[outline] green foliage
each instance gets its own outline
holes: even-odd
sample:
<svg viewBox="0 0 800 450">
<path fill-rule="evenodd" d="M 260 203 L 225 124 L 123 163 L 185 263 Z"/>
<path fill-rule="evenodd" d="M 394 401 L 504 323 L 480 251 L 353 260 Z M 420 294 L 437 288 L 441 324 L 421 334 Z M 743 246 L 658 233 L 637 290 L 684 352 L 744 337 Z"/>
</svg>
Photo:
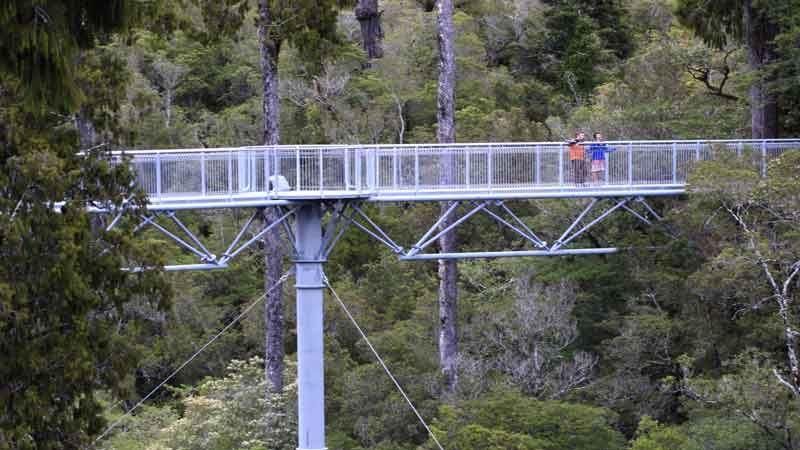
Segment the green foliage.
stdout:
<svg viewBox="0 0 800 450">
<path fill-rule="evenodd" d="M 794 448 L 784 446 L 775 439 L 775 435 L 766 432 L 756 424 L 741 416 L 712 415 L 700 417 L 681 426 L 670 426 L 659 423 L 647 416 L 643 417 L 639 424 L 635 439 L 631 442 L 630 450 L 701 450 L 705 449 L 726 450 L 748 449 L 759 450 L 765 450 L 777 448 Z"/>
<path fill-rule="evenodd" d="M 676 427 L 666 427 L 660 424 L 649 417 L 645 416 L 639 423 L 639 428 L 637 432 L 637 437 L 633 442 L 631 446 L 631 450 L 662 450 L 681 449 L 686 448 L 689 440 L 687 436 Z"/>
<path fill-rule="evenodd" d="M 745 2 L 740 0 L 727 0 L 708 3 L 696 0 L 678 0 L 676 14 L 684 24 L 696 31 L 706 42 L 721 49 L 732 39 L 737 40 L 743 40 L 745 32 L 742 17 Z"/>
<path fill-rule="evenodd" d="M 775 84 L 770 88 L 777 92 L 781 106 L 781 131 L 783 135 L 788 136 L 797 135 L 800 131 L 800 116 L 797 105 L 800 89 L 799 75 L 800 69 L 796 63 L 800 57 L 800 49 L 796 44 L 800 36 L 800 11 L 791 1 L 782 0 L 771 3 L 768 13 L 773 21 L 778 24 L 780 30 L 775 39 L 776 50 L 781 57 L 772 62 L 768 68 L 768 73 L 775 78 Z"/>
<path fill-rule="evenodd" d="M 719 146 L 716 159 L 693 167 L 689 197 L 650 201 L 664 217 L 664 233 L 618 213 L 580 237 L 581 243 L 641 249 L 608 256 L 460 262 L 460 332 L 459 389 L 444 396 L 437 368 L 436 264 L 401 262 L 363 233 L 347 232 L 326 266 L 327 273 L 425 418 L 434 418 L 445 448 L 529 449 L 622 448 L 625 435 L 634 449 L 792 449 L 786 438 L 797 434 L 796 402 L 774 374 L 787 376 L 785 329 L 754 250 L 759 249 L 778 278 L 787 276 L 798 255 L 798 154 L 788 154 L 770 163 L 767 180 L 751 164 L 761 160 L 760 149 L 743 147 L 741 158 Z M 129 196 L 130 175 L 96 157 L 85 163 L 73 156 L 77 149 L 108 141 L 127 147 L 206 147 L 257 144 L 262 140 L 261 89 L 256 2 L 193 0 L 125 3 L 130 9 L 94 11 L 76 28 L 73 16 L 53 13 L 74 4 L 76 15 L 91 2 L 11 2 L 0 7 L 0 24 L 8 24 L 0 48 L 0 149 L 3 153 L 0 246 L 7 261 L 0 274 L 0 448 L 69 448 L 88 443 L 101 429 L 100 406 L 140 399 L 262 290 L 263 253 L 257 245 L 225 272 L 172 276 L 162 281 L 156 273 L 122 274 L 116 267 L 190 258 L 146 233 L 143 245 L 128 239 L 133 220 L 124 219 L 119 230 L 108 234 L 79 208 L 88 198 L 118 202 Z M 532 141 L 568 137 L 577 129 L 605 131 L 609 139 L 740 137 L 750 125 L 747 95 L 746 51 L 715 46 L 740 40 L 740 2 L 678 2 L 678 16 L 670 3 L 657 0 L 469 0 L 456 2 L 457 130 L 459 141 Z M 359 24 L 349 9 L 353 2 L 265 2 L 274 15 L 268 33 L 280 46 L 281 135 L 286 144 L 428 142 L 435 139 L 437 57 L 435 17 L 413 1 L 381 0 L 385 57 L 367 62 L 359 43 Z M 264 399 L 262 367 L 249 357 L 263 351 L 263 315 L 255 311 L 172 380 L 178 387 L 160 393 L 102 444 L 106 448 L 215 448 L 222 449 L 291 448 L 294 435 L 293 399 Z M 326 413 L 330 448 L 395 449 L 433 448 L 427 436 L 337 305 L 326 301 Z M 798 11 L 790 0 L 770 1 L 769 19 L 779 25 L 776 60 L 767 68 L 780 95 L 785 134 L 799 130 L 796 110 Z M 436 220 L 439 206 L 430 204 L 364 206 L 398 242 L 413 242 Z M 515 202 L 512 209 L 541 236 L 559 235 L 585 203 L 570 201 Z M 182 218 L 218 254 L 227 247 L 248 211 L 182 214 Z M 459 249 L 519 249 L 528 243 L 477 215 L 460 228 Z M 714 96 L 685 70 L 689 66 L 710 68 L 714 84 L 729 69 L 725 98 Z M 287 355 L 295 351 L 292 290 L 287 288 Z M 32 3 L 49 13 L 52 27 L 20 29 L 21 24 L 44 20 Z M 740 212 L 750 231 L 745 233 L 725 208 Z M 53 214 L 49 203 L 67 198 L 63 214 Z M 147 21 L 124 36 L 111 36 L 145 17 Z M 796 307 L 791 304 L 788 325 L 796 329 Z M 25 74 L 31 58 L 49 58 Z M 712 34 L 694 38 L 695 22 Z M 541 401 L 512 391 L 570 402 Z M 37 46 L 14 48 L 23 40 Z"/>
<path fill-rule="evenodd" d="M 150 244 L 134 241 L 130 220 L 109 233 L 99 218 L 86 212 L 86 205 L 120 205 L 127 198 L 137 207 L 142 207 L 145 198 L 132 191 L 132 175 L 124 165 L 110 165 L 104 153 L 95 149 L 85 157 L 77 155 L 78 139 L 74 130 L 52 118 L 37 117 L 21 107 L 25 94 L 20 82 L 1 74 L 3 95 L 0 110 L 0 138 L 1 152 L 0 179 L 3 194 L 0 198 L 0 252 L 4 255 L 0 270 L 0 378 L 4 380 L 0 395 L 0 448 L 74 448 L 82 446 L 104 425 L 93 391 L 103 386 L 125 396 L 126 380 L 140 356 L 123 335 L 128 323 L 123 306 L 134 297 L 163 310 L 172 291 L 157 272 L 128 273 L 118 270 L 126 265 L 157 265 L 162 259 Z M 95 108 L 114 108 L 98 95 Z"/>
<path fill-rule="evenodd" d="M 93 0 L 43 1 L 21 0 L 8 0 L 0 8 L 0 71 L 12 74 L 26 86 L 21 100 L 35 110 L 42 111 L 49 107 L 69 111 L 74 110 L 86 96 L 77 87 L 77 74 L 74 61 L 80 56 L 80 51 L 92 47 L 112 34 L 123 31 L 145 12 L 138 1 L 124 0 L 102 1 Z"/>
<path fill-rule="evenodd" d="M 284 394 L 265 394 L 267 386 L 263 371 L 264 363 L 263 358 L 255 357 L 247 361 L 232 360 L 228 367 L 226 377 L 219 379 L 207 379 L 194 389 L 187 389 L 178 407 L 182 414 L 177 418 L 170 408 L 150 408 L 133 418 L 127 419 L 126 426 L 131 431 L 117 434 L 106 442 L 106 448 L 125 449 L 244 449 L 256 449 L 287 450 L 296 448 L 296 385 L 293 374 L 289 372 Z"/>
<path fill-rule="evenodd" d="M 509 448 L 531 450 L 553 450 L 567 448 L 587 450 L 592 449 L 600 450 L 623 449 L 624 441 L 622 435 L 612 428 L 615 418 L 613 413 L 602 408 L 548 401 L 539 401 L 514 393 L 501 393 L 478 400 L 467 401 L 452 406 L 446 405 L 441 407 L 440 416 L 435 426 L 437 435 L 446 447 L 457 449 L 480 448 Z"/>
<path fill-rule="evenodd" d="M 621 76 L 599 86 L 595 92 L 595 100 L 592 105 L 576 109 L 570 121 L 571 128 L 602 130 L 612 139 L 655 139 L 698 138 L 710 136 L 735 136 L 741 134 L 748 112 L 745 105 L 729 100 L 709 95 L 702 84 L 693 80 L 686 70 L 686 66 L 715 66 L 721 62 L 727 52 L 713 52 L 683 28 L 673 26 L 666 32 L 649 32 L 642 36 L 639 51 L 623 63 Z M 729 85 L 727 93 L 745 95 L 744 85 L 735 81 Z M 741 53 L 734 53 L 731 62 L 742 58 Z M 709 116 L 715 117 L 715 121 L 708 121 Z"/>
</svg>

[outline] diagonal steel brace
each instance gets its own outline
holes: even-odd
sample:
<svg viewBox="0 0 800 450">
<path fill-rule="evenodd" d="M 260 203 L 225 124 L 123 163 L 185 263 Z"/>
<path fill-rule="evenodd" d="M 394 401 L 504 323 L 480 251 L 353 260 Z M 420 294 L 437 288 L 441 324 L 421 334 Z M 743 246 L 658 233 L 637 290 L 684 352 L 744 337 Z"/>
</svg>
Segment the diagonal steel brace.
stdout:
<svg viewBox="0 0 800 450">
<path fill-rule="evenodd" d="M 347 226 L 353 225 L 378 241 L 390 249 L 395 253 L 399 254 L 403 254 L 403 248 L 394 242 L 379 226 L 370 220 L 368 221 L 374 224 L 374 230 L 367 227 L 356 220 L 352 215 L 357 213 L 355 211 L 346 217 L 345 218 Z"/>
<path fill-rule="evenodd" d="M 567 238 L 566 236 L 572 231 L 591 209 L 596 203 L 598 199 L 593 199 L 592 203 L 584 210 L 561 237 L 551 248 L 550 251 L 555 251 L 572 241 L 617 210 L 625 205 L 631 198 L 625 198 L 604 212 L 585 226 Z"/>
<path fill-rule="evenodd" d="M 317 255 L 322 259 L 327 258 L 335 245 L 346 230 L 349 224 L 346 222 L 340 224 L 344 211 L 348 205 L 338 200 L 332 207 L 333 211 L 330 218 L 324 227 L 324 231 L 322 241 Z"/>
<path fill-rule="evenodd" d="M 145 216 L 143 221 L 136 227 L 135 231 L 138 231 L 148 224 L 152 226 L 187 250 L 196 255 L 203 261 L 216 261 L 216 256 L 207 251 L 204 252 L 194 247 L 178 236 L 165 228 L 156 222 L 157 215 L 152 216 Z"/>
<path fill-rule="evenodd" d="M 292 208 L 282 216 L 275 221 L 269 224 L 256 234 L 252 238 L 235 250 L 231 252 L 227 252 L 220 260 L 220 264 L 225 264 L 244 250 L 260 239 L 273 228 L 286 221 L 287 218 L 296 212 L 296 208 Z M 249 221 L 246 227 L 249 227 L 250 223 Z"/>
<path fill-rule="evenodd" d="M 440 237 L 456 228 L 471 217 L 487 207 L 488 201 L 480 204 L 448 226 L 437 233 L 424 242 L 420 241 L 415 245 L 411 249 L 406 256 L 412 256 L 418 253 Z M 454 208 L 451 207 L 424 236 L 429 236 L 436 227 L 439 227 L 444 220 L 451 212 Z"/>
<path fill-rule="evenodd" d="M 501 224 L 515 232 L 519 235 L 530 241 L 537 247 L 542 248 L 546 248 L 546 243 L 540 239 L 515 215 L 507 207 L 503 209 L 508 212 L 524 229 L 521 229 L 513 224 L 510 223 L 487 207 L 482 211 L 484 212 Z M 502 207 L 506 206 L 501 202 L 497 202 Z"/>
</svg>

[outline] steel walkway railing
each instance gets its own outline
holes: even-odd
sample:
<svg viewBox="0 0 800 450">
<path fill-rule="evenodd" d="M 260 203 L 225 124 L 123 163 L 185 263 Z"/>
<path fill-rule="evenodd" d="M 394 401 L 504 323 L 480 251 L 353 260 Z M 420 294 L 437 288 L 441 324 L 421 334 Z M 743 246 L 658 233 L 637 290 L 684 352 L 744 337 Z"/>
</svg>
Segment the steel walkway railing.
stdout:
<svg viewBox="0 0 800 450">
<path fill-rule="evenodd" d="M 653 141 L 606 142 L 614 151 L 606 155 L 606 164 L 598 182 L 593 183 L 589 163 L 584 162 L 585 184 L 577 183 L 575 168 L 570 162 L 568 144 L 559 142 L 431 145 L 354 145 L 247 147 L 206 149 L 134 150 L 114 153 L 118 160 L 129 157 L 140 187 L 149 194 L 151 209 L 205 208 L 280 204 L 304 199 L 339 198 L 364 198 L 370 201 L 401 201 L 608 196 L 631 195 L 672 195 L 684 192 L 687 174 L 693 162 L 737 155 L 748 157 L 765 174 L 768 162 L 786 150 L 800 150 L 800 139 L 778 140 Z"/>
</svg>

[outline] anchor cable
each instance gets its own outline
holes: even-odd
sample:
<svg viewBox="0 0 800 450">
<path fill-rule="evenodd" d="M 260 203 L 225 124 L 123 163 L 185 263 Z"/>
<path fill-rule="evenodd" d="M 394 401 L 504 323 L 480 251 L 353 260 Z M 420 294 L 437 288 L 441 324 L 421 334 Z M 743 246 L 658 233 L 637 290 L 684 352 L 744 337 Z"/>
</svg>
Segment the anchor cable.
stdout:
<svg viewBox="0 0 800 450">
<path fill-rule="evenodd" d="M 130 415 L 176 375 L 207 348 L 243 318 L 256 306 L 272 292 L 286 281 L 292 273 L 292 268 L 283 274 L 273 285 L 262 294 L 250 303 L 244 310 L 200 348 L 170 374 L 146 395 L 141 399 L 129 410 L 115 421 L 88 446 L 85 450 L 95 447 L 98 442 L 105 437 L 121 423 L 126 417 Z"/>
<path fill-rule="evenodd" d="M 394 384 L 413 412 L 417 417 L 432 439 L 440 450 L 445 450 L 422 416 L 414 405 L 411 400 L 387 366 L 351 313 L 345 304 L 337 294 L 323 271 L 322 276 L 323 281 L 345 313 L 365 342 L 383 369 Z"/>
</svg>

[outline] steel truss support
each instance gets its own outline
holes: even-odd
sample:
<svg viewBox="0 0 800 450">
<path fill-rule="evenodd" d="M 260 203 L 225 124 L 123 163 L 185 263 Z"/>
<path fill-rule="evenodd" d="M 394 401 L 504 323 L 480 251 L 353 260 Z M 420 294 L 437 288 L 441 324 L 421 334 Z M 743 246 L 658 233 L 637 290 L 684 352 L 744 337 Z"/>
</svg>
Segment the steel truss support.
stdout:
<svg viewBox="0 0 800 450">
<path fill-rule="evenodd" d="M 256 210 L 248 219 L 221 256 L 217 256 L 208 249 L 194 232 L 180 220 L 174 211 L 154 212 L 148 215 L 141 216 L 142 220 L 134 229 L 134 234 L 149 226 L 155 229 L 187 251 L 195 255 L 199 260 L 199 264 L 168 265 L 164 266 L 164 270 L 169 271 L 208 270 L 226 268 L 231 260 L 258 241 L 263 238 L 265 234 L 275 227 L 284 226 L 293 244 L 293 234 L 288 224 L 289 219 L 296 214 L 297 207 L 286 208 L 278 206 L 279 219 L 255 231 L 251 230 L 252 225 L 263 212 L 263 209 Z M 171 230 L 157 221 L 161 216 L 169 219 L 177 230 Z M 119 222 L 119 214 L 106 229 L 110 230 Z M 246 242 L 239 244 L 249 231 L 253 234 Z M 131 268 L 130 271 L 140 271 L 146 268 Z"/>
<path fill-rule="evenodd" d="M 593 198 L 553 244 L 549 245 L 542 239 L 502 201 L 464 202 L 454 202 L 408 251 L 394 241 L 372 220 L 363 211 L 356 203 L 351 205 L 354 212 L 346 217 L 346 221 L 375 239 L 398 255 L 401 260 L 467 259 L 530 256 L 553 256 L 603 254 L 616 253 L 619 249 L 614 247 L 594 248 L 564 248 L 618 210 L 626 211 L 649 226 L 653 225 L 653 221 L 662 219 L 642 197 L 625 197 L 623 198 L 610 198 L 611 205 L 587 223 L 582 224 L 592 211 L 606 199 Z M 442 236 L 455 230 L 469 219 L 479 213 L 486 214 L 499 224 L 520 236 L 535 247 L 535 250 L 493 251 L 450 253 L 421 253 Z M 442 224 L 455 213 L 461 204 L 468 204 L 472 207 L 447 227 L 442 228 Z M 636 204 L 640 204 L 645 208 L 643 212 L 636 209 Z M 362 219 L 366 223 L 359 223 L 355 217 Z"/>
<path fill-rule="evenodd" d="M 322 235 L 314 257 L 326 259 L 349 228 L 354 226 L 388 248 L 402 260 L 457 259 L 489 257 L 588 255 L 615 253 L 618 248 L 566 248 L 575 240 L 619 210 L 626 212 L 649 226 L 662 219 L 643 197 L 624 197 L 620 198 L 593 198 L 552 245 L 541 238 L 516 214 L 502 201 L 454 201 L 412 246 L 404 247 L 391 238 L 362 208 L 362 202 L 342 200 L 327 202 L 312 202 L 320 205 L 321 217 L 327 217 L 327 222 L 321 219 Z M 178 217 L 174 211 L 158 211 L 144 216 L 133 232 L 137 232 L 149 226 L 155 229 L 185 250 L 198 258 L 198 264 L 170 265 L 163 267 L 168 271 L 224 269 L 231 260 L 262 238 L 268 232 L 277 226 L 282 228 L 294 250 L 295 256 L 302 252 L 296 245 L 298 238 L 290 222 L 305 203 L 292 206 L 274 206 L 278 212 L 278 219 L 256 231 L 250 229 L 264 211 L 260 208 L 251 215 L 226 249 L 218 256 L 211 252 L 195 234 Z M 480 213 L 485 214 L 498 224 L 524 239 L 534 249 L 454 253 L 422 253 L 445 234 L 453 232 L 471 218 Z M 612 204 L 585 224 L 585 219 L 606 200 Z M 446 227 L 441 226 L 447 219 L 455 216 L 460 206 L 469 206 L 468 210 Z M 107 229 L 111 230 L 119 221 L 122 213 L 117 213 Z M 171 230 L 157 220 L 163 217 L 171 222 Z M 249 231 L 251 235 L 242 243 Z"/>
<path fill-rule="evenodd" d="M 656 213 L 643 197 L 627 197 L 620 199 L 608 199 L 612 202 L 612 206 L 607 209 L 577 231 L 573 233 L 573 231 L 585 218 L 594 207 L 601 202 L 594 198 L 549 249 L 551 254 L 558 254 L 561 248 L 565 246 L 604 220 L 616 211 L 622 209 L 648 225 L 653 225 L 652 219 L 648 218 L 648 214 L 652 214 L 655 219 L 660 221 L 661 217 Z M 644 213 L 637 212 L 630 203 L 634 201 L 637 203 L 643 204 L 646 210 Z M 605 250 L 603 249 L 594 249 L 597 250 Z"/>
</svg>

